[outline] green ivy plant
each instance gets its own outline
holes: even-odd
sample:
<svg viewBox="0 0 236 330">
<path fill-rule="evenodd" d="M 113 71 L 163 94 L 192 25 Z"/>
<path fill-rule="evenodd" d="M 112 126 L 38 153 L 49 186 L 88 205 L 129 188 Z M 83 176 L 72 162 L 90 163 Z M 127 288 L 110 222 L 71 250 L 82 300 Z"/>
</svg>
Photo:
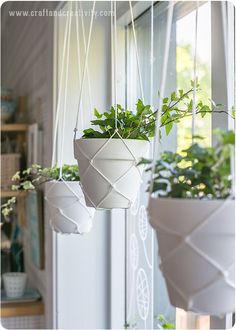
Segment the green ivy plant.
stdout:
<svg viewBox="0 0 236 330">
<path fill-rule="evenodd" d="M 153 110 L 150 105 L 145 105 L 141 99 L 139 99 L 136 105 L 136 113 L 122 107 L 121 105 L 117 104 L 117 115 L 114 107 L 111 107 L 109 111 L 101 113 L 96 109 L 94 109 L 94 114 L 96 119 L 91 121 L 91 125 L 96 127 L 96 129 L 90 128 L 84 130 L 82 138 L 90 139 L 91 138 L 119 138 L 120 136 L 124 139 L 130 139 L 149 140 L 149 138 L 153 137 L 155 133 L 155 123 L 158 110 L 159 109 Z M 191 82 L 191 87 L 189 90 L 185 91 L 181 89 L 177 92 L 172 92 L 170 96 L 162 99 L 163 103 L 161 111 L 161 122 L 160 127 L 164 127 L 167 135 L 169 134 L 174 124 L 179 123 L 181 119 L 192 115 L 193 101 L 191 96 L 193 93 L 193 82 Z M 210 106 L 205 104 L 200 100 L 196 105 L 196 113 L 203 117 L 208 113 L 218 113 L 227 112 L 221 109 L 222 105 L 212 102 L 213 111 Z M 116 119 L 117 121 L 117 128 L 116 125 Z M 197 87 L 199 91 L 199 85 Z"/>
<path fill-rule="evenodd" d="M 36 189 L 40 185 L 49 181 L 56 180 L 60 180 L 60 167 L 56 166 L 50 167 L 43 167 L 37 164 L 35 164 L 29 168 L 21 172 L 21 171 L 16 172 L 12 178 L 13 184 L 11 188 L 14 191 L 28 191 Z M 62 166 L 62 179 L 66 181 L 80 181 L 78 165 L 68 165 L 66 164 Z M 8 200 L 5 204 L 1 205 L 2 213 L 5 218 L 7 218 L 13 210 L 13 207 L 16 202 L 16 198 L 14 197 Z"/>
<path fill-rule="evenodd" d="M 213 147 L 202 147 L 199 143 L 195 143 L 185 150 L 180 153 L 166 151 L 161 154 L 160 159 L 156 162 L 154 178 L 153 191 L 161 197 L 181 198 L 216 199 L 225 199 L 230 195 L 232 182 L 232 177 L 230 176 L 231 158 L 235 143 L 235 133 L 231 131 L 226 132 L 218 130 L 216 133 L 218 138 L 217 144 Z M 151 163 L 151 161 L 143 159 L 139 164 L 146 164 Z M 150 171 L 149 167 L 146 171 Z"/>
</svg>

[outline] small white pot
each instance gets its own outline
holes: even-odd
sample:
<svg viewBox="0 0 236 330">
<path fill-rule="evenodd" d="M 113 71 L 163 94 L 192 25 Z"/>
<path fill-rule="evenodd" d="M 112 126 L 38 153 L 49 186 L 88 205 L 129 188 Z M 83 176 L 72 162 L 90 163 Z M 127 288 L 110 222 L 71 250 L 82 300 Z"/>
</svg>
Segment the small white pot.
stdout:
<svg viewBox="0 0 236 330">
<path fill-rule="evenodd" d="M 173 305 L 191 311 L 202 314 L 219 315 L 235 311 L 235 286 L 234 279 L 235 257 L 235 223 L 234 218 L 235 204 L 233 200 L 216 200 L 210 201 L 204 200 L 184 199 L 158 198 L 150 197 L 148 209 L 151 225 L 156 231 L 159 249 L 159 254 L 161 262 L 160 267 L 165 278 L 170 300 Z"/>
<path fill-rule="evenodd" d="M 136 166 L 138 160 L 146 155 L 149 148 L 149 142 L 143 140 L 99 139 L 79 139 L 74 141 L 74 155 L 78 162 L 82 187 L 84 193 L 87 206 L 92 206 L 98 208 L 110 209 L 115 208 L 129 208 L 135 200 L 141 183 L 142 166 Z"/>
<path fill-rule="evenodd" d="M 50 222 L 52 229 L 59 233 L 66 234 L 80 234 L 87 233 L 91 230 L 92 226 L 92 219 L 93 219 L 95 210 L 86 206 L 83 193 L 81 189 L 79 181 L 52 181 L 45 184 L 45 199 L 48 203 L 50 214 Z"/>
<path fill-rule="evenodd" d="M 10 273 L 5 273 L 2 275 L 5 292 L 7 297 L 12 298 L 18 298 L 23 296 L 25 291 L 27 276 L 27 274 L 22 272 L 8 272 Z"/>
</svg>

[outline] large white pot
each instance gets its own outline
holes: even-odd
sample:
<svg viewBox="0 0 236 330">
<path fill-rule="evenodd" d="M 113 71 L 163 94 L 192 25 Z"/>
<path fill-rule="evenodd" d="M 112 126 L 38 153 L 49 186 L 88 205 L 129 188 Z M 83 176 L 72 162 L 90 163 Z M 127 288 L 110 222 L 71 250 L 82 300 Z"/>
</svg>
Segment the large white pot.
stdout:
<svg viewBox="0 0 236 330">
<path fill-rule="evenodd" d="M 52 229 L 59 233 L 66 234 L 81 234 L 86 233 L 90 231 L 92 227 L 92 220 L 94 215 L 95 209 L 87 207 L 85 203 L 84 196 L 78 181 L 53 181 L 45 183 L 45 199 L 48 203 L 50 214 L 50 222 Z"/>
<path fill-rule="evenodd" d="M 82 187 L 85 196 L 86 204 L 98 208 L 112 209 L 113 208 L 129 208 L 135 200 L 141 183 L 142 166 L 136 166 L 137 162 L 146 155 L 149 148 L 149 142 L 144 140 L 116 139 L 79 139 L 74 141 L 74 155 L 78 162 Z"/>
<path fill-rule="evenodd" d="M 235 209 L 235 204 L 233 200 L 217 200 L 209 201 L 205 200 L 158 198 L 150 197 L 148 209 L 151 225 L 156 231 L 159 249 L 159 254 L 161 261 L 160 267 L 165 278 L 171 303 L 175 306 L 201 314 L 220 315 L 234 311 L 235 307 L 235 284 L 234 279 L 235 257 L 235 223 L 234 219 Z"/>
</svg>

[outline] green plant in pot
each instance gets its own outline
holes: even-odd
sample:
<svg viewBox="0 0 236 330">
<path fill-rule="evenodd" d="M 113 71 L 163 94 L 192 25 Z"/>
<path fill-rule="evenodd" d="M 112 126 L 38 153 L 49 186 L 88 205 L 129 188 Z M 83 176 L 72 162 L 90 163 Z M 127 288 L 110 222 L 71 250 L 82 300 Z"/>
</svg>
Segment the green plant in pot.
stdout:
<svg viewBox="0 0 236 330">
<path fill-rule="evenodd" d="M 74 139 L 74 154 L 80 168 L 80 172 L 82 188 L 85 195 L 86 204 L 93 207 L 109 209 L 116 208 L 129 208 L 135 199 L 140 185 L 141 169 L 136 166 L 139 161 L 144 155 L 148 153 L 149 145 L 149 139 L 153 137 L 155 133 L 155 122 L 158 109 L 152 109 L 151 105 L 146 105 L 139 99 L 136 105 L 136 111 L 134 112 L 124 108 L 118 104 L 116 108 L 111 107 L 109 111 L 101 113 L 95 108 L 94 113 L 96 119 L 91 121 L 91 127 L 84 130 L 84 135 L 79 139 Z M 182 118 L 192 115 L 192 110 L 193 104 L 192 100 L 193 86 L 187 91 L 181 90 L 171 93 L 170 97 L 164 97 L 161 112 L 161 122 L 160 126 L 165 129 L 166 134 L 169 134 L 174 124 L 179 122 Z M 203 117 L 208 113 L 212 112 L 209 106 L 199 101 L 196 107 L 196 113 Z M 214 112 L 221 112 L 221 109 L 215 109 Z"/>
<path fill-rule="evenodd" d="M 199 313 L 214 315 L 220 315 L 234 311 L 234 270 L 235 258 L 234 254 L 235 234 L 235 225 L 234 218 L 235 206 L 232 183 L 234 181 L 231 174 L 232 162 L 234 158 L 235 134 L 232 130 L 227 132 L 217 131 L 218 141 L 214 147 L 204 147 L 199 143 L 195 143 L 181 153 L 176 153 L 168 151 L 162 153 L 155 165 L 152 194 L 149 200 L 148 210 L 152 227 L 156 230 L 161 261 L 160 267 L 166 280 L 170 300 L 174 306 Z M 149 163 L 144 159 L 141 163 Z"/>
<path fill-rule="evenodd" d="M 60 169 L 58 166 L 48 167 L 43 167 L 36 164 L 31 167 L 21 172 L 17 172 L 12 179 L 15 182 L 12 186 L 12 190 L 23 191 L 31 191 L 37 189 L 43 184 L 45 185 L 45 198 L 48 203 L 50 214 L 50 222 L 53 229 L 58 232 L 67 234 L 76 233 L 82 234 L 90 231 L 92 226 L 92 219 L 94 215 L 94 210 L 85 206 L 84 196 L 80 187 L 80 179 L 79 170 L 77 165 L 63 165 L 60 174 Z M 16 200 L 14 197 L 2 205 L 2 213 L 6 218 L 10 213 Z"/>
<path fill-rule="evenodd" d="M 3 284 L 4 290 L 2 294 L 2 299 L 9 298 L 18 298 L 24 295 L 27 279 L 27 275 L 24 271 L 24 262 L 21 229 L 14 214 L 11 218 L 11 223 L 6 225 L 2 227 L 3 235 L 5 234 L 5 238 L 9 243 L 5 247 L 5 254 L 9 261 L 2 265 L 2 274 Z"/>
</svg>

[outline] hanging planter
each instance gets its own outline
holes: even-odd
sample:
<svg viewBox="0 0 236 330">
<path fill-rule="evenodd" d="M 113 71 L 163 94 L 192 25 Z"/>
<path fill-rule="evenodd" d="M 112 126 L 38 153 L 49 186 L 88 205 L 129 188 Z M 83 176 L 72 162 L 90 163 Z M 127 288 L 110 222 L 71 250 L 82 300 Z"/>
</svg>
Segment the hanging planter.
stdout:
<svg viewBox="0 0 236 330">
<path fill-rule="evenodd" d="M 87 206 L 91 206 L 108 209 L 115 208 L 129 208 L 134 201 L 140 187 L 142 170 L 136 166 L 139 159 L 147 153 L 149 146 L 149 142 L 144 140 L 112 139 L 77 139 L 74 144 L 75 157 L 80 167 L 81 182 L 84 193 Z"/>
<path fill-rule="evenodd" d="M 14 182 L 12 189 L 14 190 L 25 191 L 37 189 L 40 185 L 45 184 L 45 199 L 48 203 L 50 211 L 50 223 L 53 230 L 63 234 L 81 234 L 89 232 L 92 227 L 92 221 L 95 210 L 86 206 L 83 194 L 80 185 L 80 179 L 77 165 L 64 165 L 61 167 L 55 166 L 47 168 L 44 168 L 36 164 L 22 172 L 17 172 L 12 178 Z M 16 200 L 13 198 L 7 201 L 2 207 L 2 213 L 6 218 L 10 213 Z"/>
<path fill-rule="evenodd" d="M 130 208 L 135 199 L 141 182 L 142 167 L 137 166 L 140 160 L 147 155 L 149 148 L 149 138 L 154 136 L 156 117 L 158 110 L 152 110 L 151 105 L 146 105 L 139 99 L 136 105 L 136 112 L 134 113 L 117 105 L 116 109 L 112 106 L 108 112 L 100 114 L 96 108 L 93 113 L 97 119 L 91 121 L 91 125 L 98 126 L 98 131 L 91 128 L 85 129 L 82 138 L 78 139 L 74 138 L 74 156 L 78 162 L 82 187 L 84 193 L 87 206 L 98 208 Z M 160 128 L 164 128 L 167 135 L 169 134 L 175 122 L 192 114 L 190 106 L 192 100 L 188 97 L 193 91 L 193 86 L 187 91 L 180 90 L 178 93 L 172 92 L 170 98 L 164 96 L 162 105 Z M 197 114 L 204 115 L 210 111 L 209 107 L 201 102 L 198 108 Z M 181 106 L 181 110 L 177 112 L 179 103 L 185 100 L 185 108 Z"/>
<path fill-rule="evenodd" d="M 65 234 L 78 234 L 87 233 L 91 230 L 92 226 L 92 221 L 94 214 L 95 210 L 92 208 L 88 208 L 85 204 L 84 196 L 78 181 L 53 181 L 45 183 L 45 199 L 48 203 L 50 214 L 50 224 L 53 230 L 60 233 Z"/>
<path fill-rule="evenodd" d="M 235 235 L 234 208 L 234 201 L 230 200 L 224 201 L 204 201 L 183 199 L 151 198 L 148 207 L 151 225 L 156 231 L 161 262 L 161 269 L 166 281 L 169 297 L 171 302 L 174 306 L 198 313 L 214 315 L 229 313 L 234 311 L 235 296 L 234 269 L 235 255 L 234 257 Z"/>
<path fill-rule="evenodd" d="M 233 312 L 235 308 L 235 286 L 234 279 L 235 257 L 234 249 L 235 245 L 235 223 L 234 219 L 235 209 L 235 203 L 231 193 L 230 160 L 230 151 L 235 142 L 234 132 L 220 133 L 220 141 L 215 148 L 204 148 L 198 144 L 194 144 L 186 150 L 186 156 L 169 152 L 162 153 L 161 159 L 157 161 L 153 186 L 153 193 L 149 200 L 148 210 L 150 218 L 150 222 L 156 233 L 158 241 L 160 261 L 160 267 L 165 278 L 171 303 L 175 306 L 190 311 L 203 314 L 218 315 Z M 156 194 L 163 197 L 157 198 Z"/>
</svg>

